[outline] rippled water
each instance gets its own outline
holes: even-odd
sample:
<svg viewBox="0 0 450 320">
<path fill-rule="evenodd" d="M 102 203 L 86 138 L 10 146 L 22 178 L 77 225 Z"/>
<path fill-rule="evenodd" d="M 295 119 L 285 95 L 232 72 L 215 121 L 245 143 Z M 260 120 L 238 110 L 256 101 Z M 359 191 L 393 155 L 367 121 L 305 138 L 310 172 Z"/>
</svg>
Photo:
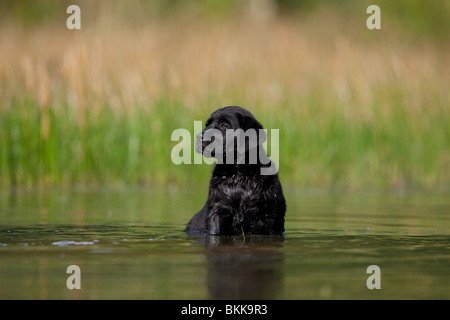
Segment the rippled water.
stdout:
<svg viewBox="0 0 450 320">
<path fill-rule="evenodd" d="M 262 299 L 450 299 L 450 196 L 444 193 L 427 194 L 416 192 L 400 194 L 378 193 L 348 193 L 285 189 L 288 206 L 285 236 L 243 236 L 229 237 L 188 235 L 182 231 L 189 218 L 202 207 L 207 190 L 139 189 L 115 190 L 80 190 L 69 192 L 50 190 L 0 195 L 0 299 Z M 369 290 L 366 283 L 369 276 L 366 269 L 373 264 L 379 266 L 381 289 Z M 69 265 L 79 265 L 81 289 L 68 289 L 66 281 L 72 275 L 66 271 Z"/>
</svg>

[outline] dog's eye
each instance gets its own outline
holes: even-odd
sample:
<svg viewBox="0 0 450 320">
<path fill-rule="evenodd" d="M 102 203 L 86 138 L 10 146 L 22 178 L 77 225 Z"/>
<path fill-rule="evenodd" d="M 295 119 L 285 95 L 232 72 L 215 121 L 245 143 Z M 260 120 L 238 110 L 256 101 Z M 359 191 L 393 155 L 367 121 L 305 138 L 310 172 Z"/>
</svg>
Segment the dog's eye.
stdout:
<svg viewBox="0 0 450 320">
<path fill-rule="evenodd" d="M 226 129 L 230 128 L 230 124 L 226 121 L 220 121 L 219 123 L 219 127 L 222 129 Z"/>
</svg>

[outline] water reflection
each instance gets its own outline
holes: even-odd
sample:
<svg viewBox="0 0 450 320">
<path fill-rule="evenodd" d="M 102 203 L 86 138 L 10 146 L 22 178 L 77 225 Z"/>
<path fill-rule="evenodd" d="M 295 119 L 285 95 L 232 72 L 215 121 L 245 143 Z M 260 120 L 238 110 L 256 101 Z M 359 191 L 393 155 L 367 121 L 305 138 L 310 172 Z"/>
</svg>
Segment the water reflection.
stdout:
<svg viewBox="0 0 450 320">
<path fill-rule="evenodd" d="M 209 294 L 212 299 L 273 299 L 277 297 L 282 287 L 282 269 L 284 257 L 281 248 L 283 246 L 284 236 L 246 236 L 245 238 L 241 236 L 192 236 L 196 238 L 196 242 L 203 245 L 206 249 L 207 263 L 207 281 Z"/>
<path fill-rule="evenodd" d="M 186 235 L 182 230 L 204 199 L 204 191 L 166 194 L 164 190 L 128 190 L 124 191 L 104 190 L 95 191 L 60 192 L 20 191 L 16 194 L 0 193 L 0 299 L 208 299 L 448 299 L 450 290 L 450 245 L 450 204 L 448 194 L 413 193 L 402 196 L 371 194 L 329 194 L 286 191 L 289 207 L 286 223 L 286 235 L 273 237 L 256 236 L 236 237 Z M 66 268 L 74 263 L 82 268 L 82 291 L 74 292 L 66 288 Z M 368 265 L 379 265 L 382 273 L 382 289 L 375 291 L 366 287 Z"/>
</svg>

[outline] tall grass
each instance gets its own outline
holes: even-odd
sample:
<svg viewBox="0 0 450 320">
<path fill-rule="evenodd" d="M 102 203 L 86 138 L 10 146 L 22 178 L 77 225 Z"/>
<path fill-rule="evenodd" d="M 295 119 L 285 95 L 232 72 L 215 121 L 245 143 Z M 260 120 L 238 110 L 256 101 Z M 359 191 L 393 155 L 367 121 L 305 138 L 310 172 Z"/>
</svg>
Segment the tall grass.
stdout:
<svg viewBox="0 0 450 320">
<path fill-rule="evenodd" d="M 81 31 L 69 31 L 64 27 L 22 29 L 6 23 L 0 31 L 0 186 L 56 184 L 67 185 L 86 183 L 104 184 L 141 183 L 205 183 L 212 169 L 206 165 L 174 165 L 169 157 L 175 143 L 169 140 L 175 128 L 193 129 L 193 120 L 205 120 L 215 108 L 227 105 L 240 105 L 252 111 L 267 129 L 280 129 L 280 175 L 284 183 L 302 186 L 349 186 L 404 187 L 414 185 L 429 187 L 448 186 L 450 179 L 449 73 L 445 70 L 450 60 L 448 47 L 431 41 L 404 39 L 401 32 L 371 31 L 323 13 L 306 21 L 273 19 L 263 22 L 245 17 L 219 21 L 175 19 L 146 24 L 138 28 L 107 25 L 84 25 Z"/>
</svg>

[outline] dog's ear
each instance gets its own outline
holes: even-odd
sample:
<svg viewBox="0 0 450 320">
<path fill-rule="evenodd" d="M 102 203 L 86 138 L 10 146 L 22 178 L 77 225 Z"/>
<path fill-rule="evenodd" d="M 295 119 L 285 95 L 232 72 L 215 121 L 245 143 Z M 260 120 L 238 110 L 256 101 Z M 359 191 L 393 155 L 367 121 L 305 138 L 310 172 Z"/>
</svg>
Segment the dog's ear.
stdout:
<svg viewBox="0 0 450 320">
<path fill-rule="evenodd" d="M 237 113 L 237 117 L 239 121 L 240 126 L 245 132 L 249 129 L 253 129 L 256 131 L 258 138 L 258 142 L 261 143 L 265 141 L 267 137 L 266 138 L 266 133 L 262 130 L 263 128 L 262 124 L 255 119 L 252 115 L 244 115 L 240 113 Z"/>
</svg>

